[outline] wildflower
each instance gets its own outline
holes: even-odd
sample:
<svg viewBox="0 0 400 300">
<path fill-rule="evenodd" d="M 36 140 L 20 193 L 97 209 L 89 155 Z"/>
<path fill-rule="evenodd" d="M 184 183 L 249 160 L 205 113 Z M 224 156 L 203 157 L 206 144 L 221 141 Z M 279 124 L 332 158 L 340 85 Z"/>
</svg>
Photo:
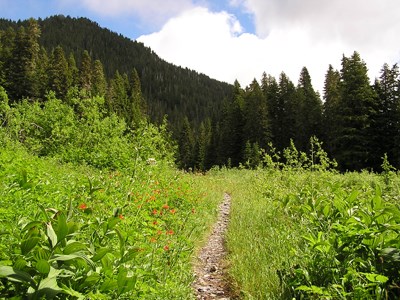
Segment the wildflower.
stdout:
<svg viewBox="0 0 400 300">
<path fill-rule="evenodd" d="M 171 214 L 175 214 L 176 212 L 176 210 L 175 209 L 171 209 L 170 212 Z"/>
<path fill-rule="evenodd" d="M 172 230 L 168 230 L 167 232 L 166 230 L 166 235 L 173 235 L 174 233 L 174 231 Z"/>
<path fill-rule="evenodd" d="M 119 219 L 123 220 L 124 218 L 125 217 L 121 214 L 119 214 L 118 218 L 119 216 Z"/>
<path fill-rule="evenodd" d="M 82 210 L 84 210 L 88 208 L 86 204 L 84 203 L 80 203 L 82 204 L 79 204 L 78 208 Z"/>
<path fill-rule="evenodd" d="M 169 247 L 170 246 L 166 245 L 162 248 L 166 251 L 169 251 Z"/>
<path fill-rule="evenodd" d="M 193 207 L 191 211 L 193 215 L 194 214 L 196 213 L 196 212 L 194 208 Z"/>
<path fill-rule="evenodd" d="M 156 220 L 155 220 L 151 223 L 154 225 L 158 225 L 158 221 Z"/>
<path fill-rule="evenodd" d="M 157 215 L 158 211 L 155 209 L 153 209 L 152 213 L 153 215 Z"/>
<path fill-rule="evenodd" d="M 151 243 L 154 243 L 158 240 L 154 237 L 151 237 L 150 240 Z"/>
<path fill-rule="evenodd" d="M 160 230 L 158 230 L 157 233 L 157 235 L 162 235 L 162 231 Z"/>
<path fill-rule="evenodd" d="M 167 204 L 165 204 L 161 207 L 164 209 L 169 209 L 169 205 Z"/>
</svg>

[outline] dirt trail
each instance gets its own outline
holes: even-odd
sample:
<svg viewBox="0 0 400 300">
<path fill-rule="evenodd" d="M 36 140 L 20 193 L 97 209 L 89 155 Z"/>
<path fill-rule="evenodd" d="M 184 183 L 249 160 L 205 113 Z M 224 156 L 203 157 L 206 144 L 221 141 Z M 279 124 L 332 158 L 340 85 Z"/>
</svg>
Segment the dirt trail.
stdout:
<svg viewBox="0 0 400 300">
<path fill-rule="evenodd" d="M 231 199 L 230 194 L 225 194 L 223 202 L 219 205 L 219 214 L 218 219 L 208 240 L 206 245 L 200 250 L 198 257 L 198 261 L 194 268 L 195 278 L 193 286 L 196 295 L 196 299 L 207 300 L 215 299 L 224 300 L 235 299 L 235 298 L 230 290 L 227 278 L 225 261 L 224 260 L 226 253 L 224 242 L 224 236 L 228 225 Z"/>
</svg>

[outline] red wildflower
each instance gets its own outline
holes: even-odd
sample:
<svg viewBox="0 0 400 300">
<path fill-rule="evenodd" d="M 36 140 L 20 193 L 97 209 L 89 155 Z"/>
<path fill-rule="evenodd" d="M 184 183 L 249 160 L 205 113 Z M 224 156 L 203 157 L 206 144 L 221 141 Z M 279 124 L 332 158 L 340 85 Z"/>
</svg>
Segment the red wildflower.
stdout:
<svg viewBox="0 0 400 300">
<path fill-rule="evenodd" d="M 194 214 L 196 213 L 196 212 L 194 208 L 193 207 L 191 211 L 193 215 Z"/>
<path fill-rule="evenodd" d="M 151 243 L 154 243 L 158 240 L 154 237 L 151 237 L 150 240 Z"/>
<path fill-rule="evenodd" d="M 166 230 L 166 235 L 173 235 L 174 233 L 174 231 L 172 230 L 168 230 L 167 232 Z"/>
<path fill-rule="evenodd" d="M 155 220 L 151 223 L 154 225 L 158 225 L 158 224 L 157 220 Z"/>
<path fill-rule="evenodd" d="M 157 235 L 161 235 L 162 233 L 161 229 L 160 231 L 159 229 L 157 232 Z"/>
<path fill-rule="evenodd" d="M 119 217 L 119 219 L 123 220 L 124 218 L 125 217 L 121 214 L 117 217 Z"/>
<path fill-rule="evenodd" d="M 169 205 L 167 204 L 165 204 L 161 207 L 164 209 L 169 209 Z"/>
<path fill-rule="evenodd" d="M 175 209 L 171 209 L 170 212 L 171 214 L 175 214 L 176 212 L 176 210 Z"/>
<path fill-rule="evenodd" d="M 78 208 L 82 210 L 84 210 L 88 208 L 86 204 L 84 203 L 80 203 L 82 204 L 79 204 Z"/>
<path fill-rule="evenodd" d="M 169 251 L 169 247 L 170 246 L 166 245 L 162 248 L 166 251 Z"/>
<path fill-rule="evenodd" d="M 152 214 L 155 215 L 159 212 L 155 209 L 153 209 Z"/>
</svg>

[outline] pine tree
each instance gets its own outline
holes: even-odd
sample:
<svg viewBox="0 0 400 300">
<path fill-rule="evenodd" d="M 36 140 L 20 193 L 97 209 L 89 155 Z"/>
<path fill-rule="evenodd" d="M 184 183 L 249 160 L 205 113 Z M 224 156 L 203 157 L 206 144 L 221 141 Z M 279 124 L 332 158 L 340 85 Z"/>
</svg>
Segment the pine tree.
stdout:
<svg viewBox="0 0 400 300">
<path fill-rule="evenodd" d="M 245 122 L 244 111 L 244 93 L 238 81 L 236 79 L 233 89 L 234 90 L 232 98 L 230 101 L 225 102 L 221 123 L 221 129 L 218 153 L 220 164 L 226 164 L 229 158 L 232 166 L 238 166 L 242 159 L 242 153 L 244 146 L 244 138 L 243 140 Z"/>
<path fill-rule="evenodd" d="M 39 79 L 37 76 L 38 54 L 40 49 L 38 41 L 40 34 L 40 29 L 37 22 L 33 19 L 30 19 L 26 28 L 20 27 L 16 35 L 14 48 L 13 49 L 8 72 L 8 76 L 10 83 L 10 85 L 8 89 L 10 97 L 12 101 L 18 101 L 25 97 L 36 98 L 39 96 Z"/>
<path fill-rule="evenodd" d="M 341 87 L 340 108 L 339 112 L 342 116 L 338 125 L 339 127 L 338 137 L 335 142 L 337 146 L 337 150 L 335 157 L 338 161 L 340 167 L 344 170 L 360 170 L 369 166 L 372 154 L 374 150 L 371 143 L 371 132 L 372 120 L 374 119 L 376 111 L 376 95 L 370 85 L 365 62 L 361 60 L 360 55 L 356 52 L 349 58 L 343 56 L 342 62 L 341 79 Z"/>
<path fill-rule="evenodd" d="M 207 164 L 207 156 L 209 155 L 209 151 L 211 142 L 211 123 L 209 119 L 205 121 L 207 122 L 201 122 L 199 129 L 198 139 L 197 140 L 195 153 L 197 154 L 196 164 L 196 168 L 201 171 L 205 171 L 209 166 Z"/>
<path fill-rule="evenodd" d="M 92 91 L 91 90 L 92 84 L 92 65 L 91 56 L 90 56 L 88 51 L 86 50 L 85 49 L 82 55 L 82 60 L 80 70 L 79 69 L 80 88 L 85 90 L 88 92 Z"/>
<path fill-rule="evenodd" d="M 194 152 L 195 146 L 195 142 L 191 125 L 187 117 L 184 117 L 182 127 L 180 131 L 178 143 L 179 151 L 178 163 L 181 168 L 187 170 L 192 169 L 193 171 L 195 157 Z"/>
<path fill-rule="evenodd" d="M 63 48 L 59 46 L 54 49 L 51 55 L 49 69 L 49 88 L 56 93 L 56 97 L 61 99 L 65 99 L 71 83 L 69 79 L 69 74 L 68 65 Z"/>
<path fill-rule="evenodd" d="M 138 73 L 135 68 L 131 74 L 130 90 L 129 95 L 129 115 L 130 119 L 128 124 L 130 124 L 133 126 L 137 126 L 144 117 L 146 113 L 146 105 L 141 89 L 141 84 Z"/>
<path fill-rule="evenodd" d="M 378 95 L 378 102 L 377 113 L 373 128 L 374 132 L 372 136 L 374 145 L 375 153 L 374 162 L 373 166 L 376 168 L 380 166 L 383 154 L 387 153 L 387 157 L 391 164 L 397 168 L 400 168 L 400 160 L 399 156 L 400 148 L 400 72 L 397 63 L 390 68 L 388 64 L 384 64 L 381 70 L 381 77 L 375 81 L 374 89 Z"/>
<path fill-rule="evenodd" d="M 267 102 L 262 91 L 260 86 L 258 82 L 254 79 L 250 86 L 246 89 L 245 98 L 245 124 L 244 131 L 246 136 L 251 143 L 257 143 L 261 148 L 265 148 L 270 141 L 271 134 L 270 129 L 270 124 L 267 105 Z"/>
<path fill-rule="evenodd" d="M 79 70 L 77 67 L 75 57 L 73 53 L 70 53 L 68 60 L 68 68 L 69 72 L 68 77 L 68 81 L 70 82 L 70 86 L 73 87 L 80 85 L 79 84 Z"/>
<path fill-rule="evenodd" d="M 296 101 L 297 105 L 296 112 L 296 135 L 294 139 L 297 147 L 300 151 L 306 151 L 309 145 L 309 141 L 312 136 L 321 136 L 322 116 L 322 102 L 318 93 L 316 93 L 312 85 L 310 76 L 306 67 L 303 67 L 301 72 L 297 89 L 297 97 Z"/>
<path fill-rule="evenodd" d="M 104 73 L 103 66 L 100 60 L 95 60 L 93 68 L 92 85 L 92 95 L 95 96 L 105 97 L 107 90 L 107 81 Z"/>
<path fill-rule="evenodd" d="M 335 142 L 338 136 L 338 123 L 340 123 L 340 117 L 341 119 L 340 110 L 340 75 L 339 71 L 335 70 L 330 64 L 325 78 L 324 91 L 323 118 L 324 139 L 327 147 L 327 151 L 331 154 L 334 154 L 336 151 L 336 147 Z"/>
</svg>

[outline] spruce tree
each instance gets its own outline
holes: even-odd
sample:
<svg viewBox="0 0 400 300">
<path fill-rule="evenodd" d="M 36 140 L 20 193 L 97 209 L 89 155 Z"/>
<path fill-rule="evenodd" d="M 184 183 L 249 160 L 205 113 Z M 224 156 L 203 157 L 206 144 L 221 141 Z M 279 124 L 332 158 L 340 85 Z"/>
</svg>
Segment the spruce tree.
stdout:
<svg viewBox="0 0 400 300">
<path fill-rule="evenodd" d="M 179 135 L 178 143 L 179 151 L 178 164 L 181 168 L 186 170 L 193 169 L 195 164 L 194 160 L 195 156 L 194 149 L 195 151 L 195 141 L 191 125 L 187 117 L 186 116 L 183 120 L 182 126 Z"/>
<path fill-rule="evenodd" d="M 386 153 L 387 157 L 391 164 L 397 168 L 400 168 L 400 160 L 399 156 L 400 150 L 400 72 L 397 63 L 390 68 L 388 64 L 384 64 L 381 70 L 381 76 L 375 82 L 374 88 L 378 96 L 378 107 L 374 125 L 373 128 L 374 131 L 372 136 L 375 150 L 374 165 L 375 168 L 381 164 L 383 155 Z"/>
<path fill-rule="evenodd" d="M 71 82 L 69 80 L 69 74 L 68 63 L 65 57 L 65 54 L 63 49 L 60 45 L 54 49 L 51 55 L 49 69 L 49 89 L 55 92 L 57 97 L 64 100 L 70 87 Z"/>
<path fill-rule="evenodd" d="M 95 60 L 93 68 L 92 85 L 92 95 L 95 96 L 105 97 L 107 90 L 107 81 L 104 73 L 103 66 L 100 60 Z"/>
<path fill-rule="evenodd" d="M 314 89 L 311 82 L 311 78 L 306 67 L 303 67 L 301 72 L 297 89 L 297 98 L 296 100 L 297 104 L 296 123 L 297 131 L 296 129 L 295 144 L 300 151 L 306 151 L 309 145 L 309 141 L 312 136 L 321 136 L 322 116 L 322 102 L 318 93 Z"/>
<path fill-rule="evenodd" d="M 324 84 L 324 93 L 323 116 L 323 124 L 324 134 L 323 138 L 329 154 L 335 154 L 336 150 L 335 142 L 338 137 L 338 125 L 340 122 L 341 115 L 340 114 L 340 75 L 339 71 L 335 70 L 332 65 L 329 65 L 328 71 L 327 71 Z"/>
<path fill-rule="evenodd" d="M 343 56 L 341 74 L 341 87 L 340 108 L 339 112 L 341 116 L 340 120 L 338 136 L 335 142 L 337 146 L 337 151 L 335 155 L 340 167 L 344 170 L 360 170 L 370 166 L 372 154 L 377 149 L 373 149 L 370 136 L 371 132 L 372 121 L 375 117 L 376 111 L 376 95 L 371 87 L 367 73 L 367 66 L 358 53 L 354 52 L 350 58 Z"/>
<path fill-rule="evenodd" d="M 254 79 L 250 86 L 246 89 L 245 98 L 245 124 L 244 131 L 246 136 L 251 143 L 257 143 L 261 148 L 265 148 L 270 141 L 271 135 L 270 128 L 270 124 L 267 105 L 267 102 L 262 91 L 260 86 L 258 82 Z"/>
<path fill-rule="evenodd" d="M 92 84 L 92 64 L 91 57 L 88 51 L 84 49 L 82 56 L 82 60 L 81 65 L 79 71 L 79 76 L 80 88 L 85 90 L 88 92 L 92 91 L 91 90 Z"/>
</svg>

